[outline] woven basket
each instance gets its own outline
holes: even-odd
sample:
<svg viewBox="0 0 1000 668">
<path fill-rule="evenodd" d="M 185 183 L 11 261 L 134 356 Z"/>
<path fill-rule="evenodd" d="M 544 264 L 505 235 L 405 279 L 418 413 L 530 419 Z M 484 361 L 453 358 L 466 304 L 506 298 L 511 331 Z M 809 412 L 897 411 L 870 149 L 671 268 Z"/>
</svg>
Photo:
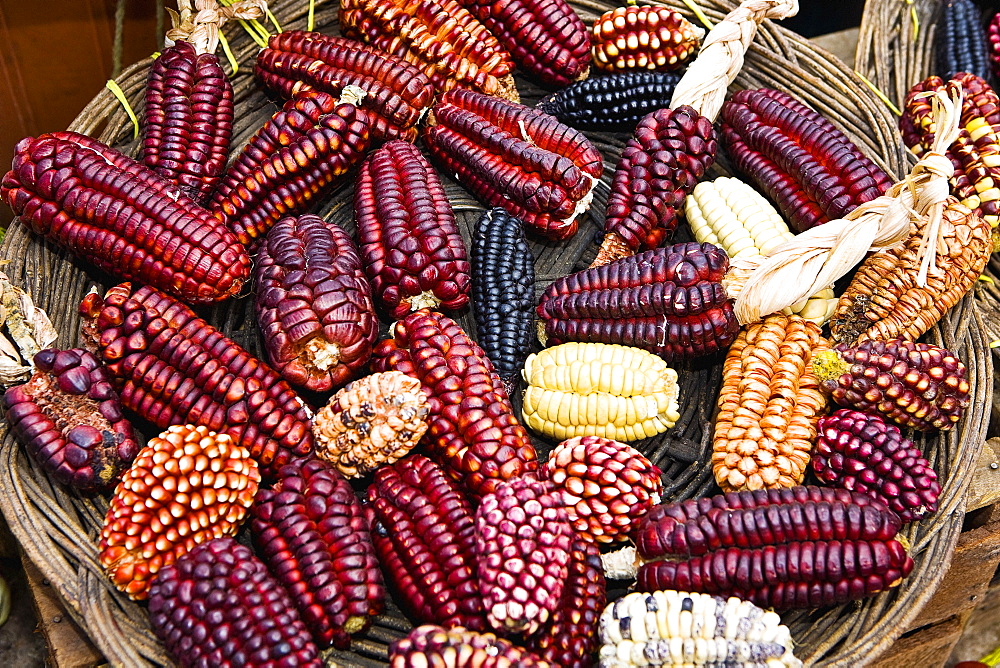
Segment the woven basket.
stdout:
<svg viewBox="0 0 1000 668">
<path fill-rule="evenodd" d="M 876 657 L 898 636 L 934 591 L 955 546 L 963 514 L 962 497 L 985 434 L 992 370 L 975 301 L 967 296 L 926 338 L 957 351 L 967 364 L 974 391 L 971 408 L 957 428 L 942 436 L 917 440 L 944 482 L 938 515 L 907 529 L 915 565 L 913 574 L 892 592 L 849 605 L 786 615 L 802 658 L 821 665 L 859 666 Z M 137 667 L 172 663 L 151 631 L 144 606 L 129 601 L 112 586 L 96 561 L 98 536 L 108 503 L 105 496 L 86 497 L 51 483 L 2 426 L 0 430 L 0 507 L 22 547 L 64 599 L 69 612 L 113 665 Z M 767 86 L 786 89 L 824 113 L 888 171 L 898 176 L 909 169 L 908 155 L 896 136 L 895 122 L 882 103 L 834 57 L 782 28 L 767 23 L 756 39 L 734 88 Z M 665 472 L 667 499 L 680 499 L 716 493 L 708 462 L 711 445 L 711 423 L 720 381 L 720 359 L 680 367 L 682 419 L 666 435 L 636 444 Z M 33 236 L 16 220 L 0 249 L 12 281 L 24 287 L 49 314 L 60 333 L 59 347 L 79 345 L 77 303 L 92 286 L 102 290 L 116 282 L 84 267 L 53 246 Z M 566 243 L 534 242 L 538 291 L 554 279 L 586 266 L 596 253 L 612 172 L 628 134 L 590 134 L 605 156 L 605 174 L 578 236 Z M 237 109 L 233 152 L 239 150 L 277 107 L 252 81 L 252 65 L 257 48 L 236 25 L 226 32 L 241 69 L 233 78 Z M 133 155 L 139 150 L 128 117 L 110 91 L 101 91 L 69 128 L 92 135 Z M 357 638 L 350 652 L 332 652 L 334 666 L 385 666 L 388 643 L 404 634 L 411 625 L 391 603 L 364 638 Z M 204 316 L 252 353 L 260 354 L 261 346 L 248 298 L 204 310 Z M 483 207 L 445 176 L 445 184 L 466 240 Z M 352 231 L 351 183 L 347 182 L 323 202 L 318 213 Z M 140 117 L 149 59 L 129 67 L 117 80 Z M 284 29 L 305 28 L 308 3 L 303 0 L 275 0 L 270 7 Z M 336 34 L 336 3 L 317 3 L 316 28 Z M 591 0 L 571 2 L 588 24 L 613 5 Z M 711 20 L 718 21 L 737 3 L 707 0 L 699 3 Z M 520 79 L 518 85 L 525 103 L 533 104 L 543 92 Z M 690 16 L 682 0 L 664 3 Z M 469 331 L 475 331 L 467 311 L 459 319 Z"/>
</svg>

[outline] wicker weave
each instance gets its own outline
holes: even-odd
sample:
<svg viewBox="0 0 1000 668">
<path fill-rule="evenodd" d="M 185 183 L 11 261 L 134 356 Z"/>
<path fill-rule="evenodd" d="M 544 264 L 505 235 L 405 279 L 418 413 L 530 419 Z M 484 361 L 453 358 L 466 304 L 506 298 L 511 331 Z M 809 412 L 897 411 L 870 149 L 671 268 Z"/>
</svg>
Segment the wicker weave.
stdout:
<svg viewBox="0 0 1000 668">
<path fill-rule="evenodd" d="M 974 389 L 973 404 L 958 428 L 943 436 L 917 440 L 945 483 L 937 516 L 907 529 L 916 566 L 913 574 L 892 592 L 852 605 L 787 615 L 801 657 L 821 665 L 859 666 L 873 659 L 898 636 L 935 590 L 957 540 L 963 513 L 962 498 L 986 430 L 992 369 L 976 303 L 968 296 L 926 338 L 957 351 L 968 365 Z M 134 667 L 171 663 L 151 632 L 144 607 L 127 600 L 112 587 L 96 562 L 96 540 L 108 504 L 105 497 L 88 498 L 52 484 L 4 429 L 0 482 L 0 507 L 23 548 L 65 600 L 70 613 L 112 664 Z M 754 41 L 736 88 L 768 86 L 789 90 L 835 122 L 889 172 L 899 175 L 908 169 L 910 158 L 898 139 L 894 117 L 837 59 L 784 29 L 767 24 Z M 720 360 L 678 368 L 681 376 L 682 418 L 666 435 L 635 444 L 664 470 L 670 500 L 716 493 L 708 461 L 711 445 L 711 421 L 720 380 Z M 66 347 L 79 343 L 77 303 L 92 286 L 102 290 L 115 282 L 86 269 L 62 252 L 29 234 L 15 221 L 0 249 L 0 256 L 10 261 L 5 271 L 46 309 L 61 334 L 57 344 Z M 538 291 L 554 279 L 587 265 L 596 253 L 611 174 L 628 135 L 591 134 L 605 156 L 605 174 L 579 234 L 567 243 L 534 242 Z M 238 110 L 233 152 L 239 150 L 277 106 L 252 83 L 252 64 L 257 48 L 237 26 L 227 26 L 227 35 L 241 67 L 233 79 Z M 109 91 L 101 91 L 69 128 L 89 134 L 132 154 L 138 149 L 128 117 Z M 411 627 L 391 604 L 365 637 L 356 640 L 351 651 L 330 654 L 337 666 L 385 666 L 387 644 Z M 247 297 L 205 311 L 206 317 L 253 353 L 260 354 L 261 345 Z M 467 241 L 482 207 L 447 177 L 444 182 Z M 318 212 L 353 232 L 350 182 L 326 199 Z M 141 118 L 144 86 L 150 59 L 127 68 L 117 80 Z M 303 0 L 277 0 L 269 4 L 284 29 L 305 28 L 308 3 Z M 316 29 L 336 33 L 336 3 L 319 3 L 316 14 Z M 588 24 L 613 5 L 587 0 L 571 2 Z M 737 3 L 703 0 L 698 3 L 712 21 L 718 21 Z M 523 100 L 532 105 L 543 92 L 519 80 Z M 682 0 L 672 0 L 665 4 L 691 16 Z M 472 320 L 466 312 L 459 320 L 471 331 Z"/>
</svg>

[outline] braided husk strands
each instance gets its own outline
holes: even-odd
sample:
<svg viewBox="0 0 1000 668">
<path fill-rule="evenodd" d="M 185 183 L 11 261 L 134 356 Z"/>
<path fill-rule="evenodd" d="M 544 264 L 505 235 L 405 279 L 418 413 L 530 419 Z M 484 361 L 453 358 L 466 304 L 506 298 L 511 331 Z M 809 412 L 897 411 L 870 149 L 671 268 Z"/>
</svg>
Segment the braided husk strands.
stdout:
<svg viewBox="0 0 1000 668">
<path fill-rule="evenodd" d="M 915 443 L 942 479 L 941 509 L 935 516 L 908 528 L 904 534 L 914 547 L 915 571 L 896 590 L 854 605 L 785 615 L 796 642 L 796 655 L 820 665 L 859 666 L 876 659 L 909 624 L 933 593 L 949 561 L 961 527 L 964 494 L 986 430 L 988 398 L 992 387 L 992 367 L 979 309 L 968 295 L 923 340 L 955 350 L 967 365 L 974 394 L 969 412 L 954 430 L 941 436 L 921 436 Z M 105 496 L 84 497 L 55 484 L 29 458 L 2 425 L 0 429 L 0 508 L 24 550 L 66 602 L 68 612 L 112 664 L 138 667 L 170 665 L 170 660 L 150 629 L 146 610 L 117 593 L 96 562 L 97 536 L 108 506 Z M 750 47 L 734 88 L 784 88 L 829 118 L 881 166 L 898 177 L 908 171 L 909 159 L 888 109 L 843 64 L 788 31 L 765 21 Z M 721 380 L 721 361 L 680 366 L 680 420 L 666 434 L 632 444 L 664 472 L 663 501 L 705 496 L 715 492 L 708 460 L 711 446 L 713 412 Z M 32 236 L 19 221 L 14 221 L 0 249 L 0 259 L 10 260 L 5 269 L 14 284 L 26 289 L 51 318 L 64 348 L 79 344 L 78 303 L 92 286 L 102 291 L 115 283 L 109 277 L 89 271 L 57 248 Z M 557 278 L 587 266 L 596 253 L 613 168 L 628 136 L 624 134 L 588 133 L 604 156 L 605 174 L 596 187 L 594 206 L 581 220 L 582 233 L 562 245 L 534 240 L 529 243 L 536 258 L 536 289 L 539 293 Z M 236 23 L 222 27 L 240 67 L 233 79 L 237 112 L 232 146 L 241 147 L 277 108 L 253 81 L 252 64 L 259 48 Z M 412 625 L 391 601 L 364 637 L 354 639 L 351 651 L 336 651 L 328 655 L 336 664 L 362 668 L 387 665 L 389 643 L 406 635 Z M 96 137 L 134 156 L 139 150 L 129 118 L 110 91 L 102 90 L 69 128 Z M 251 310 L 251 296 L 202 310 L 204 317 L 255 356 L 264 354 Z M 447 176 L 442 179 L 467 245 L 484 208 Z M 323 201 L 315 213 L 354 232 L 351 210 L 353 184 L 348 180 Z M 128 68 L 116 80 L 140 117 L 150 58 Z M 268 4 L 284 30 L 305 29 L 310 5 L 302 0 L 275 0 Z M 316 29 L 337 35 L 337 2 L 316 2 Z M 615 5 L 611 0 L 571 0 L 586 24 Z M 696 0 L 699 7 L 716 24 L 738 4 L 730 0 Z M 518 85 L 526 104 L 533 104 L 544 92 L 519 78 Z M 669 0 L 663 3 L 695 21 L 684 0 Z M 476 331 L 469 310 L 455 315 L 467 333 Z M 556 444 L 537 439 L 536 445 L 544 453 Z M 726 174 L 719 166 L 706 179 Z"/>
<path fill-rule="evenodd" d="M 190 0 L 178 0 L 178 11 L 168 8 L 173 27 L 165 33 L 165 46 L 170 47 L 177 41 L 186 41 L 192 44 L 198 54 L 214 53 L 219 43 L 219 29 L 227 22 L 242 19 L 255 19 L 264 16 L 267 5 L 265 0 L 240 0 L 227 7 L 220 6 L 215 0 L 194 0 L 193 8 Z"/>
</svg>

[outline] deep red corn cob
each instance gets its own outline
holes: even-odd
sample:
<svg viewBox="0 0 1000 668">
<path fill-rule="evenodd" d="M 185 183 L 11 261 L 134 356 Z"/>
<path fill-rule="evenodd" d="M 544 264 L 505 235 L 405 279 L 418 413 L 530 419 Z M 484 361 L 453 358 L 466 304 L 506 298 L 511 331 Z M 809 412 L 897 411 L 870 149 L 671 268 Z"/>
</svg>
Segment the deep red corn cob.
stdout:
<svg viewBox="0 0 1000 668">
<path fill-rule="evenodd" d="M 145 93 L 145 124 L 142 149 L 142 163 L 179 187 L 183 192 L 199 204 L 204 204 L 213 191 L 226 167 L 234 120 L 233 89 L 216 56 L 210 53 L 201 53 L 189 42 L 181 40 L 164 49 L 151 66 Z"/>
<path fill-rule="evenodd" d="M 470 288 L 469 264 L 465 247 L 452 209 L 438 175 L 416 147 L 402 140 L 388 143 L 368 156 L 361 168 L 354 194 L 354 209 L 360 247 L 366 271 L 376 294 L 393 317 L 401 318 L 411 311 L 426 307 L 460 309 L 468 304 Z"/>
<path fill-rule="evenodd" d="M 272 35 L 269 39 L 268 47 L 258 52 L 255 69 L 256 77 L 268 88 L 289 99 L 302 90 L 319 90 L 337 97 L 348 83 L 367 92 L 360 105 L 370 116 L 372 141 L 386 141 L 394 139 L 414 140 L 417 135 L 416 123 L 433 102 L 434 88 L 429 78 L 418 68 L 400 58 L 348 39 L 307 31 L 291 30 Z"/>
<path fill-rule="evenodd" d="M 447 628 L 433 625 L 424 625 L 414 629 L 405 637 L 392 643 L 389 648 L 390 664 L 393 668 L 411 668 L 417 666 L 433 666 L 437 668 L 539 668 L 549 668 L 554 665 L 533 655 L 529 652 L 491 633 L 479 633 L 460 627 Z"/>
<path fill-rule="evenodd" d="M 425 309 L 411 314 L 396 324 L 394 337 L 378 344 L 372 359 L 375 371 L 397 370 L 420 379 L 429 400 L 429 428 L 425 440 L 429 456 L 437 462 L 472 495 L 479 497 L 495 490 L 500 482 L 538 469 L 537 455 L 523 426 L 516 419 L 508 396 L 481 348 L 450 318 Z"/>
<path fill-rule="evenodd" d="M 353 104 L 320 91 L 307 90 L 296 94 L 251 139 L 249 143 L 230 165 L 209 205 L 209 210 L 232 229 L 241 242 L 252 250 L 276 222 L 286 216 L 304 213 L 316 199 L 324 195 L 351 166 L 362 158 L 370 140 L 371 120 L 366 112 Z M 356 99 L 357 88 L 347 88 L 342 99 Z"/>
<path fill-rule="evenodd" d="M 994 13 L 988 24 L 986 34 L 988 45 L 988 52 L 990 69 L 995 79 L 1000 80 L 1000 11 Z"/>
<path fill-rule="evenodd" d="M 140 449 L 130 423 L 122 414 L 120 399 L 110 382 L 108 371 L 93 354 L 81 349 L 59 350 L 49 348 L 39 352 L 33 358 L 36 371 L 27 383 L 9 388 L 4 395 L 3 402 L 8 424 L 33 458 L 58 482 L 86 491 L 96 490 L 111 485 L 131 462 Z"/>
<path fill-rule="evenodd" d="M 421 623 L 436 623 L 447 627 L 460 626 L 479 631 L 486 629 L 486 618 L 476 576 L 476 560 L 473 512 L 470 502 L 443 470 L 426 457 L 413 455 L 378 470 L 368 491 L 365 507 L 373 541 L 386 576 L 395 589 L 404 608 Z"/>
<path fill-rule="evenodd" d="M 275 487 L 260 491 L 252 512 L 251 530 L 261 558 L 292 598 L 304 622 L 318 641 L 344 649 L 350 645 L 350 635 L 364 631 L 370 625 L 370 618 L 383 610 L 385 592 L 366 517 L 357 497 L 347 480 L 328 464 L 316 459 L 300 460 L 280 468 Z"/>
<path fill-rule="evenodd" d="M 615 8 L 604 13 L 593 24 L 593 62 L 599 69 L 612 72 L 620 72 L 637 69 L 642 70 L 665 71 L 678 69 L 694 54 L 704 32 L 677 12 L 662 6 L 630 6 Z"/>
<path fill-rule="evenodd" d="M 24 139 L 16 145 L 12 170 L 0 182 L 0 195 L 31 230 L 111 275 L 152 285 L 190 303 L 211 303 L 239 294 L 250 273 L 250 259 L 233 234 L 171 183 L 135 161 L 89 137 L 71 132 L 60 132 Z"/>
<path fill-rule="evenodd" d="M 361 261 L 349 235 L 338 226 L 313 215 L 304 215 L 299 218 L 285 218 L 269 231 L 257 257 L 254 269 L 256 295 L 255 310 L 271 365 L 291 384 L 315 391 L 329 391 L 351 380 L 368 361 L 377 333 L 377 322 L 371 298 L 371 289 L 362 269 Z"/>
<path fill-rule="evenodd" d="M 941 491 L 936 472 L 909 439 L 904 438 L 898 427 L 885 423 L 881 417 L 846 409 L 842 409 L 819 421 L 818 438 L 812 460 L 813 470 L 821 481 L 839 487 L 868 494 L 878 499 L 899 515 L 903 523 L 922 519 L 937 511 L 937 498 Z"/>
<path fill-rule="evenodd" d="M 659 355 L 668 361 L 709 355 L 726 348 L 735 338 L 739 328 L 732 305 L 720 282 L 729 266 L 728 257 L 721 249 L 710 244 L 682 243 L 624 258 L 606 265 L 594 267 L 559 279 L 545 290 L 537 310 L 550 345 L 571 341 L 611 343 L 635 346 Z"/>
<path fill-rule="evenodd" d="M 748 177 L 774 201 L 796 231 L 800 232 L 833 219 L 841 218 L 859 205 L 883 194 L 892 183 L 892 178 L 860 151 L 857 146 L 829 121 L 787 93 L 771 89 L 737 91 L 722 107 L 720 137 L 736 168 Z"/>
<path fill-rule="evenodd" d="M 118 387 L 123 405 L 159 427 L 181 424 L 197 424 L 230 436 L 239 444 L 245 446 L 266 472 L 278 469 L 294 457 L 310 454 L 313 440 L 306 406 L 294 391 L 276 373 L 179 302 L 150 287 L 133 288 L 127 283 L 111 288 L 103 298 L 93 292 L 83 299 L 80 309 L 84 322 L 84 337 L 105 364 Z"/>
<path fill-rule="evenodd" d="M 552 239 L 565 239 L 574 235 L 578 227 L 577 216 L 589 208 L 595 183 L 603 173 L 602 155 L 584 135 L 541 111 L 464 89 L 456 89 L 441 96 L 433 108 L 424 137 L 432 157 L 480 200 L 491 206 L 500 206 L 523 221 L 535 232 Z"/>
<path fill-rule="evenodd" d="M 250 665 L 262 668 L 293 666 L 319 668 L 324 665 L 318 651 L 288 595 L 249 549 L 230 538 L 219 538 L 199 546 L 160 573 L 150 591 L 149 614 L 153 629 L 177 662 L 185 668 L 208 665 L 221 667 Z"/>
</svg>

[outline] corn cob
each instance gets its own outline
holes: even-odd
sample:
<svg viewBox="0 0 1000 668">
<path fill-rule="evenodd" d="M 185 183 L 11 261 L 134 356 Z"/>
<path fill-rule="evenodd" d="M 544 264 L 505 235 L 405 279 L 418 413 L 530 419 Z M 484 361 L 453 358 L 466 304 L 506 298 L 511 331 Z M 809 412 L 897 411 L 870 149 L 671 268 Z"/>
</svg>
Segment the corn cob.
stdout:
<svg viewBox="0 0 1000 668">
<path fill-rule="evenodd" d="M 395 324 L 394 338 L 382 341 L 375 350 L 373 368 L 377 371 L 396 370 L 418 378 L 429 398 L 429 438 L 425 438 L 427 453 L 471 494 L 479 498 L 495 489 L 500 482 L 537 470 L 537 455 L 524 428 L 517 422 L 508 396 L 481 348 L 450 318 L 426 309 L 411 314 Z"/>
<path fill-rule="evenodd" d="M 476 225 L 473 238 L 472 267 L 472 289 L 477 327 L 477 341 L 491 361 L 509 396 L 513 396 L 513 389 L 533 342 L 535 332 L 534 321 L 534 258 L 525 238 L 522 222 L 499 207 L 483 213 Z"/>
<path fill-rule="evenodd" d="M 325 664 L 288 595 L 249 549 L 227 537 L 213 540 L 198 547 L 161 572 L 151 589 L 149 608 L 150 620 L 154 630 L 174 659 L 184 668 L 209 665 L 218 666 L 250 665 L 263 667 L 296 666 L 303 668 L 319 668 Z"/>
<path fill-rule="evenodd" d="M 37 353 L 33 359 L 36 370 L 27 383 L 9 388 L 3 398 L 3 407 L 11 429 L 38 464 L 59 482 L 87 492 L 110 486 L 137 455 L 139 448 L 131 423 L 123 417 L 120 399 L 110 383 L 108 371 L 92 353 L 81 349 L 59 350 L 48 348 Z"/>
<path fill-rule="evenodd" d="M 636 69 L 656 71 L 666 71 L 678 69 L 694 54 L 704 31 L 691 23 L 680 14 L 666 7 L 629 6 L 615 8 L 604 13 L 594 22 L 592 41 L 592 60 L 599 69 L 611 72 L 619 72 Z"/>
<path fill-rule="evenodd" d="M 658 355 L 667 361 L 710 355 L 727 348 L 737 335 L 738 327 L 732 305 L 720 282 L 729 267 L 728 257 L 721 249 L 710 244 L 682 243 L 624 258 L 603 266 L 597 266 L 557 280 L 543 294 L 537 311 L 544 324 L 544 333 L 550 345 L 571 341 L 612 343 L 638 347 Z"/>
<path fill-rule="evenodd" d="M 529 355 L 523 373 L 527 386 L 522 402 L 522 413 L 525 424 L 536 432 L 558 440 L 586 436 L 596 436 L 622 441 L 640 440 L 666 431 L 679 420 L 677 373 L 654 355 L 633 347 L 596 343 L 566 343 Z"/>
<path fill-rule="evenodd" d="M 881 503 L 865 495 L 838 490 L 798 487 L 789 489 L 734 493 L 658 507 L 643 520 L 636 535 L 637 552 L 642 561 L 636 581 L 639 591 L 674 589 L 740 597 L 763 607 L 786 609 L 840 604 L 893 588 L 912 570 L 913 562 L 895 536 L 901 525 L 900 518 Z"/>
<path fill-rule="evenodd" d="M 307 31 L 291 30 L 272 35 L 266 48 L 256 56 L 255 74 L 265 87 L 288 99 L 303 90 L 317 90 L 339 97 L 345 85 L 357 86 L 367 93 L 359 105 L 370 115 L 372 142 L 397 139 L 414 140 L 418 132 L 416 124 L 433 102 L 434 88 L 430 80 L 420 69 L 400 58 L 348 39 Z"/>
<path fill-rule="evenodd" d="M 179 302 L 147 286 L 134 289 L 127 283 L 111 288 L 103 298 L 95 292 L 87 295 L 81 304 L 84 338 L 106 365 L 119 391 L 123 405 L 160 428 L 181 424 L 198 424 L 231 437 L 237 444 L 246 447 L 266 472 L 278 469 L 294 457 L 308 455 L 313 448 L 308 409 L 294 391 L 276 373 Z"/>
<path fill-rule="evenodd" d="M 731 259 L 766 255 L 771 249 L 794 237 L 787 225 L 767 200 L 751 187 L 735 178 L 720 177 L 714 181 L 699 183 L 685 201 L 685 214 L 695 241 L 713 244 L 723 249 Z M 832 316 L 837 300 L 832 289 L 826 288 L 807 300 L 785 310 L 786 315 L 793 313 L 822 326 Z"/>
<path fill-rule="evenodd" d="M 326 222 L 314 215 L 304 215 L 298 218 L 285 218 L 268 232 L 257 256 L 254 271 L 256 319 L 262 331 L 269 362 L 290 384 L 315 391 L 329 391 L 353 378 L 367 362 L 377 335 L 377 322 L 371 298 L 371 290 L 363 271 L 360 258 L 348 234 L 335 224 Z"/>
<path fill-rule="evenodd" d="M 618 131 L 632 132 L 644 116 L 668 105 L 680 75 L 672 73 L 633 71 L 591 78 L 574 83 L 541 99 L 535 108 L 556 117 L 562 123 L 581 130 Z"/>
<path fill-rule="evenodd" d="M 340 0 L 339 23 L 344 36 L 362 41 L 383 52 L 397 56 L 421 69 L 431 81 L 436 91 L 441 94 L 458 86 L 518 102 L 519 96 L 511 73 L 514 67 L 511 57 L 489 31 L 455 0 Z"/>
<path fill-rule="evenodd" d="M 500 206 L 523 221 L 535 232 L 552 239 L 566 239 L 575 234 L 578 224 L 576 218 L 589 207 L 596 182 L 604 172 L 601 154 L 584 135 L 540 111 L 464 89 L 456 89 L 441 96 L 433 107 L 424 136 L 432 157 L 480 200 L 491 206 Z"/>
<path fill-rule="evenodd" d="M 881 501 L 891 510 L 897 513 L 904 523 L 922 519 L 937 511 L 937 500 L 941 490 L 935 471 L 910 440 L 903 437 L 898 427 L 885 423 L 881 417 L 846 409 L 842 409 L 819 420 L 816 448 L 812 462 L 815 473 L 821 481 L 846 489 L 867 494 Z"/>
<path fill-rule="evenodd" d="M 326 463 L 315 459 L 295 461 L 279 470 L 277 483 L 270 489 L 261 490 L 252 511 L 251 532 L 261 558 L 291 597 L 304 623 L 318 641 L 340 648 L 349 647 L 351 635 L 363 632 L 370 625 L 370 618 L 383 611 L 385 591 L 364 511 L 350 484 Z"/>
<path fill-rule="evenodd" d="M 402 140 L 387 143 L 369 156 L 361 167 L 354 194 L 354 211 L 360 247 L 366 270 L 376 295 L 380 295 L 383 306 L 396 318 L 401 318 L 411 311 L 426 307 L 460 309 L 468 304 L 470 287 L 469 266 L 465 247 L 450 204 L 437 174 L 415 146 Z"/>
<path fill-rule="evenodd" d="M 176 425 L 149 441 L 123 476 L 110 503 L 101 533 L 98 560 L 116 587 L 137 601 L 147 598 L 150 585 L 157 573 L 197 545 L 222 536 L 235 534 L 254 500 L 260 478 L 258 467 L 247 449 L 236 444 L 230 436 L 188 425 Z"/>
<path fill-rule="evenodd" d="M 723 380 L 713 442 L 712 462 L 716 480 L 723 491 L 795 486 L 803 481 L 819 420 L 826 406 L 826 398 L 820 390 L 811 364 L 814 353 L 827 347 L 818 325 L 796 316 L 772 315 L 742 330 L 730 349 L 723 366 Z"/>
<path fill-rule="evenodd" d="M 952 77 L 959 73 L 969 73 L 985 79 L 989 77 L 990 72 L 988 48 L 982 13 L 973 0 L 945 0 L 935 36 L 934 48 L 936 57 L 938 74 L 945 79 Z"/>
<path fill-rule="evenodd" d="M 472 506 L 458 487 L 441 468 L 425 457 L 414 455 L 382 468 L 376 472 L 365 503 L 366 515 L 372 530 L 372 538 L 385 574 L 399 595 L 401 604 L 418 622 L 440 624 L 447 627 L 459 626 L 478 631 L 486 630 L 486 619 L 476 575 L 475 529 Z"/>
<path fill-rule="evenodd" d="M 955 426 L 970 403 L 970 385 L 966 377 L 967 369 L 958 357 L 950 351 L 930 344 L 915 343 L 901 339 L 892 339 L 887 341 L 867 340 L 853 348 L 841 343 L 831 350 L 818 351 L 813 358 L 813 368 L 822 388 L 837 404 L 863 412 L 877 413 L 904 427 L 924 431 L 947 430 Z"/>
<path fill-rule="evenodd" d="M 233 234 L 172 184 L 135 161 L 89 137 L 71 132 L 59 132 L 21 140 L 16 146 L 12 170 L 5 175 L 0 186 L 0 196 L 32 231 L 63 247 L 81 259 L 114 276 L 149 284 L 190 303 L 211 303 L 238 294 L 251 273 L 249 256 Z"/>
<path fill-rule="evenodd" d="M 290 100 L 250 139 L 249 143 L 230 165 L 209 205 L 209 210 L 233 230 L 240 241 L 252 250 L 261 242 L 269 229 L 283 217 L 305 213 L 314 200 L 325 194 L 354 163 L 360 160 L 369 144 L 371 120 L 367 113 L 352 102 L 361 99 L 364 93 L 356 87 L 346 86 L 339 101 L 326 93 L 310 90 L 299 92 Z"/>
<path fill-rule="evenodd" d="M 1000 11 L 994 13 L 987 26 L 987 30 L 986 34 L 987 38 L 988 53 L 991 71 L 995 80 L 1000 80 Z"/>
<path fill-rule="evenodd" d="M 720 137 L 735 167 L 765 192 L 789 221 L 792 228 L 800 232 L 833 219 L 841 218 L 859 205 L 885 193 L 893 180 L 827 119 L 787 93 L 771 89 L 737 91 L 722 107 Z"/>
<path fill-rule="evenodd" d="M 795 658 L 789 630 L 775 612 L 763 610 L 752 603 L 731 596 L 728 600 L 718 596 L 668 590 L 649 593 L 630 593 L 607 606 L 600 618 L 600 637 L 602 644 L 599 654 L 601 668 L 655 667 L 670 666 L 754 668 L 765 665 L 771 668 L 802 666 L 802 662 Z"/>
<path fill-rule="evenodd" d="M 460 627 L 451 628 L 432 625 L 423 625 L 412 630 L 406 637 L 392 642 L 389 647 L 390 667 L 395 668 L 410 668 L 418 666 L 431 666 L 437 668 L 555 668 L 555 666 L 506 640 L 491 633 L 480 633 Z"/>
</svg>

